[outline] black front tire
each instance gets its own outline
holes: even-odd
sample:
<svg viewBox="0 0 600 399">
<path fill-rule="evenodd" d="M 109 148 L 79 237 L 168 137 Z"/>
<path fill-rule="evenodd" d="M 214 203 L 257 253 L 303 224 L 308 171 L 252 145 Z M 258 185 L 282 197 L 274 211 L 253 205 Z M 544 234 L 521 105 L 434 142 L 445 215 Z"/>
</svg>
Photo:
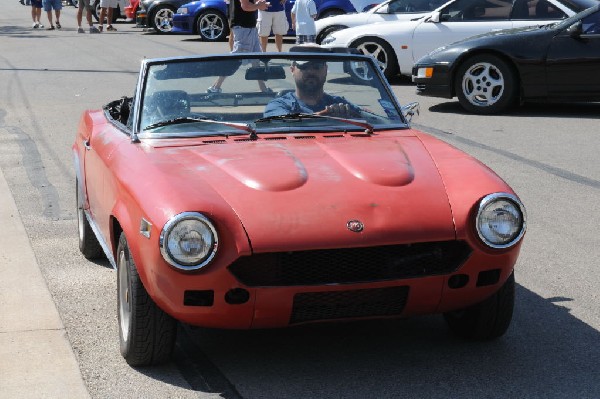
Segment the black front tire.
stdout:
<svg viewBox="0 0 600 399">
<path fill-rule="evenodd" d="M 374 37 L 366 37 L 358 40 L 350 45 L 350 46 L 358 49 L 363 54 L 372 56 L 388 80 L 396 76 L 399 72 L 398 62 L 394 50 L 387 42 L 380 38 Z"/>
<path fill-rule="evenodd" d="M 346 27 L 348 26 L 340 25 L 331 25 L 321 30 L 318 34 L 316 38 L 316 43 L 320 45 L 325 38 L 329 35 L 337 31 L 348 28 Z"/>
<path fill-rule="evenodd" d="M 84 198 L 81 190 L 83 190 L 78 181 L 76 181 L 76 201 L 77 209 L 78 233 L 79 249 L 86 259 L 92 260 L 100 258 L 104 256 L 103 250 L 84 212 Z"/>
<path fill-rule="evenodd" d="M 502 59 L 489 53 L 472 57 L 463 62 L 458 68 L 454 84 L 457 97 L 462 107 L 470 112 L 483 115 L 501 113 L 516 103 L 518 92 L 518 81 L 517 76 L 512 67 Z"/>
<path fill-rule="evenodd" d="M 471 340 L 489 340 L 497 338 L 503 335 L 507 330 L 510 325 L 512 318 L 514 306 L 515 288 L 515 280 L 513 272 L 508 279 L 500 289 L 491 297 L 480 303 L 462 310 L 445 313 L 444 317 L 451 331 L 457 336 Z"/>
<path fill-rule="evenodd" d="M 118 313 L 120 344 L 120 351 L 127 363 L 132 366 L 146 366 L 155 365 L 167 362 L 173 353 L 176 339 L 177 327 L 177 322 L 157 306 L 145 289 L 140 278 L 134 261 L 130 253 L 125 235 L 122 233 L 120 237 L 117 252 L 117 281 Z"/>
</svg>

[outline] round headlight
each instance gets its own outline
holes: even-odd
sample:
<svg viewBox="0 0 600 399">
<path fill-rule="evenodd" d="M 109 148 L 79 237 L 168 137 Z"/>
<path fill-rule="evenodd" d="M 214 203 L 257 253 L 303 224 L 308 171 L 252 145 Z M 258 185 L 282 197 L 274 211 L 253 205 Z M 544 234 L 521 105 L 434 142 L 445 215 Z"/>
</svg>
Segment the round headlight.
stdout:
<svg viewBox="0 0 600 399">
<path fill-rule="evenodd" d="M 194 212 L 186 212 L 175 216 L 166 223 L 161 232 L 160 237 L 160 246 L 162 255 L 165 260 L 174 267 L 185 270 L 196 270 L 201 268 L 208 264 L 214 257 L 216 253 L 218 244 L 218 237 L 215 229 L 213 225 L 204 215 Z"/>
<path fill-rule="evenodd" d="M 506 193 L 495 193 L 487 196 L 482 199 L 480 203 L 476 219 L 476 228 L 479 236 L 484 243 L 490 247 L 495 248 L 507 248 L 518 242 L 525 232 L 526 226 L 526 215 L 524 206 L 516 196 Z"/>
</svg>

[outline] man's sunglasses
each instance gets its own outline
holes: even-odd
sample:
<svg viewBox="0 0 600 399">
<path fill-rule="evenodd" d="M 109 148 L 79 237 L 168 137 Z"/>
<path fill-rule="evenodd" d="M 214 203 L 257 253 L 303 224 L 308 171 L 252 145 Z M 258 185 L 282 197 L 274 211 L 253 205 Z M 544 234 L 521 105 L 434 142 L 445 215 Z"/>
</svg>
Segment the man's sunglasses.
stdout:
<svg viewBox="0 0 600 399">
<path fill-rule="evenodd" d="M 294 63 L 294 65 L 302 71 L 308 70 L 309 69 L 318 70 L 322 69 L 325 65 L 325 63 L 323 62 L 310 62 L 300 65 L 301 64 Z"/>
</svg>

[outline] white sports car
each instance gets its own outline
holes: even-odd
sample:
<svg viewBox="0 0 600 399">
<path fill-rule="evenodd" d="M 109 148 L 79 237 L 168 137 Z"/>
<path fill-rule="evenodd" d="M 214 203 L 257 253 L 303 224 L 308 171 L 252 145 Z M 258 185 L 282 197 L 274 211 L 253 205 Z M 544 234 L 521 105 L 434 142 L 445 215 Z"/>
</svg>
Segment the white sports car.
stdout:
<svg viewBox="0 0 600 399">
<path fill-rule="evenodd" d="M 414 21 L 402 21 L 384 22 L 359 26 L 338 31 L 326 37 L 322 42 L 322 47 L 349 47 L 356 48 L 364 54 L 373 56 L 388 79 L 398 74 L 410 76 L 413 64 L 423 56 L 437 48 L 473 36 L 498 30 L 548 24 L 559 21 L 585 9 L 598 4 L 598 0 L 455 0 L 445 4 L 421 19 Z"/>
<path fill-rule="evenodd" d="M 330 34 L 339 30 L 366 24 L 371 24 L 379 22 L 394 21 L 404 21 L 421 18 L 445 3 L 448 0 L 388 0 L 364 12 L 339 15 L 323 18 L 315 22 L 317 35 L 316 42 L 319 44 Z"/>
</svg>

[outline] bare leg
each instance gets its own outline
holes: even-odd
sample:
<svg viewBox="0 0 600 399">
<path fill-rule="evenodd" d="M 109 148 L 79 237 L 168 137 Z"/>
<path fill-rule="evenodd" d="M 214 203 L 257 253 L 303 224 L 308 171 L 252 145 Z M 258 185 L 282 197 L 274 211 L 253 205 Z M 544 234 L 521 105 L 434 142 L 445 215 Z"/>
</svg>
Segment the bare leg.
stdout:
<svg viewBox="0 0 600 399">
<path fill-rule="evenodd" d="M 268 36 L 260 36 L 260 44 L 263 52 L 266 52 L 266 50 L 268 42 Z"/>
<path fill-rule="evenodd" d="M 53 27 L 54 26 L 52 12 L 51 10 L 49 11 L 47 11 L 47 17 L 49 21 L 50 27 Z"/>
<path fill-rule="evenodd" d="M 276 47 L 278 52 L 282 52 L 283 39 L 283 35 L 275 35 L 275 41 Z"/>
</svg>

